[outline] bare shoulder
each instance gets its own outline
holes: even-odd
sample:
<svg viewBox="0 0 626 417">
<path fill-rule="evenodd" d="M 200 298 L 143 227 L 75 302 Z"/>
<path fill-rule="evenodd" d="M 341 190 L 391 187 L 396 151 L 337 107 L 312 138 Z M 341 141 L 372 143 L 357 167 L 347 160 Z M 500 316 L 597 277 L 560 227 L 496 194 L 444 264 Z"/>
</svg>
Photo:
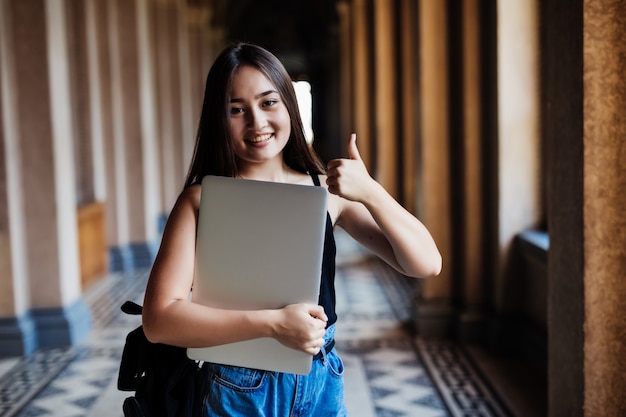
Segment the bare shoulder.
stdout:
<svg viewBox="0 0 626 417">
<path fill-rule="evenodd" d="M 201 190 L 201 185 L 192 185 L 183 190 L 178 197 L 170 214 L 168 223 L 175 222 L 177 223 L 185 219 L 197 221 L 197 215 L 200 204 Z"/>
<path fill-rule="evenodd" d="M 197 210 L 200 204 L 201 191 L 201 187 L 200 183 L 195 185 L 192 185 L 184 189 L 181 193 L 176 204 L 179 205 L 189 205 L 193 208 Z"/>
</svg>

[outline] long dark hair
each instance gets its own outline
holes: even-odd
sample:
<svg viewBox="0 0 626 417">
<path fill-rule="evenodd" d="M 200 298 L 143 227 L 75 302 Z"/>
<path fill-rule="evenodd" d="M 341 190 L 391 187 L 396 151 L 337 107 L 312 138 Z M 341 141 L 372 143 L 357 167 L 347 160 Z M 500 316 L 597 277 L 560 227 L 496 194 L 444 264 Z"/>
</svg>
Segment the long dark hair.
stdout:
<svg viewBox="0 0 626 417">
<path fill-rule="evenodd" d="M 263 48 L 253 44 L 239 43 L 225 49 L 218 55 L 207 76 L 203 105 L 197 133 L 195 148 L 184 187 L 200 182 L 205 175 L 213 175 L 233 177 L 238 175 L 237 161 L 233 150 L 229 127 L 229 98 L 232 77 L 236 70 L 242 66 L 251 66 L 261 71 L 276 87 L 288 111 L 291 122 L 291 134 L 283 152 L 284 161 L 289 167 L 298 171 L 319 174 L 325 172 L 322 163 L 306 141 L 297 101 L 291 78 L 278 58 Z"/>
</svg>

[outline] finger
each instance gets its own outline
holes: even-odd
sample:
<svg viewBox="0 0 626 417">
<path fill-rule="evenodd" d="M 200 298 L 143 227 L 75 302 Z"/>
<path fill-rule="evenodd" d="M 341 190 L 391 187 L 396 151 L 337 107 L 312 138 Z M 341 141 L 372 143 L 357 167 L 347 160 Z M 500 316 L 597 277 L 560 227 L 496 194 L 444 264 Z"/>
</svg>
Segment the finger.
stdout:
<svg viewBox="0 0 626 417">
<path fill-rule="evenodd" d="M 326 340 L 322 337 L 322 338 L 316 340 L 315 343 L 315 347 L 321 350 L 322 349 L 323 349 L 326 344 Z"/>
<path fill-rule="evenodd" d="M 321 350 L 324 346 L 326 342 L 323 338 L 319 338 L 321 339 L 316 339 L 313 343 L 313 345 L 309 350 L 315 355 L 321 351 Z"/>
<path fill-rule="evenodd" d="M 348 152 L 350 159 L 355 160 L 361 161 L 362 159 L 358 150 L 356 143 L 356 134 L 354 133 L 350 135 L 350 139 L 348 145 Z"/>
<path fill-rule="evenodd" d="M 326 322 L 328 321 L 328 318 L 324 311 L 323 307 L 318 305 L 314 305 L 310 310 L 309 313 L 311 316 Z"/>
<path fill-rule="evenodd" d="M 339 195 L 340 193 L 339 183 L 338 176 L 328 176 L 326 180 L 326 184 L 327 186 L 328 192 L 332 194 Z"/>
</svg>

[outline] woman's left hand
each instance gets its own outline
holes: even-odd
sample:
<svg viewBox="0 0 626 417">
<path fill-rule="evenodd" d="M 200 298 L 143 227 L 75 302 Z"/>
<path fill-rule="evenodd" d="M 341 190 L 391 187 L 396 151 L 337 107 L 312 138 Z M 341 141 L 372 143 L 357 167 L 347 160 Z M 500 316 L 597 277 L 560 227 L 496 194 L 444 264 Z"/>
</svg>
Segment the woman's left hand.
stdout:
<svg viewBox="0 0 626 417">
<path fill-rule="evenodd" d="M 441 256 L 429 231 L 419 220 L 392 197 L 368 172 L 356 146 L 356 135 L 352 133 L 348 146 L 348 158 L 331 160 L 327 167 L 327 183 L 329 193 L 342 197 L 338 203 L 338 212 L 335 224 L 343 228 L 354 238 L 402 274 L 415 277 L 424 277 L 438 275 L 441 269 Z"/>
<path fill-rule="evenodd" d="M 348 144 L 348 150 L 349 158 L 343 158 L 331 160 L 327 166 L 327 184 L 329 192 L 349 200 L 363 202 L 371 192 L 372 187 L 378 185 L 369 174 L 356 145 L 356 134 L 352 134 Z"/>
</svg>

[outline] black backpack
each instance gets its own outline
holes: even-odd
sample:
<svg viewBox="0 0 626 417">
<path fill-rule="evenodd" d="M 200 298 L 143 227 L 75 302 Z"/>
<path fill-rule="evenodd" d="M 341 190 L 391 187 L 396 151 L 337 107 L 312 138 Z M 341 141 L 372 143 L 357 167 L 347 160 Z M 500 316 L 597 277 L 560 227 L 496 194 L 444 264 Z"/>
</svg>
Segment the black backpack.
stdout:
<svg viewBox="0 0 626 417">
<path fill-rule="evenodd" d="M 134 391 L 135 395 L 125 399 L 123 406 L 124 417 L 186 417 L 200 415 L 201 402 L 197 395 L 199 391 L 199 364 L 187 357 L 185 348 L 149 342 L 144 333 L 143 327 L 140 326 L 128 334 L 122 356 L 118 377 L 118 389 L 122 391 Z M 143 307 L 133 302 L 127 301 L 120 307 L 126 314 L 141 315 Z"/>
</svg>

